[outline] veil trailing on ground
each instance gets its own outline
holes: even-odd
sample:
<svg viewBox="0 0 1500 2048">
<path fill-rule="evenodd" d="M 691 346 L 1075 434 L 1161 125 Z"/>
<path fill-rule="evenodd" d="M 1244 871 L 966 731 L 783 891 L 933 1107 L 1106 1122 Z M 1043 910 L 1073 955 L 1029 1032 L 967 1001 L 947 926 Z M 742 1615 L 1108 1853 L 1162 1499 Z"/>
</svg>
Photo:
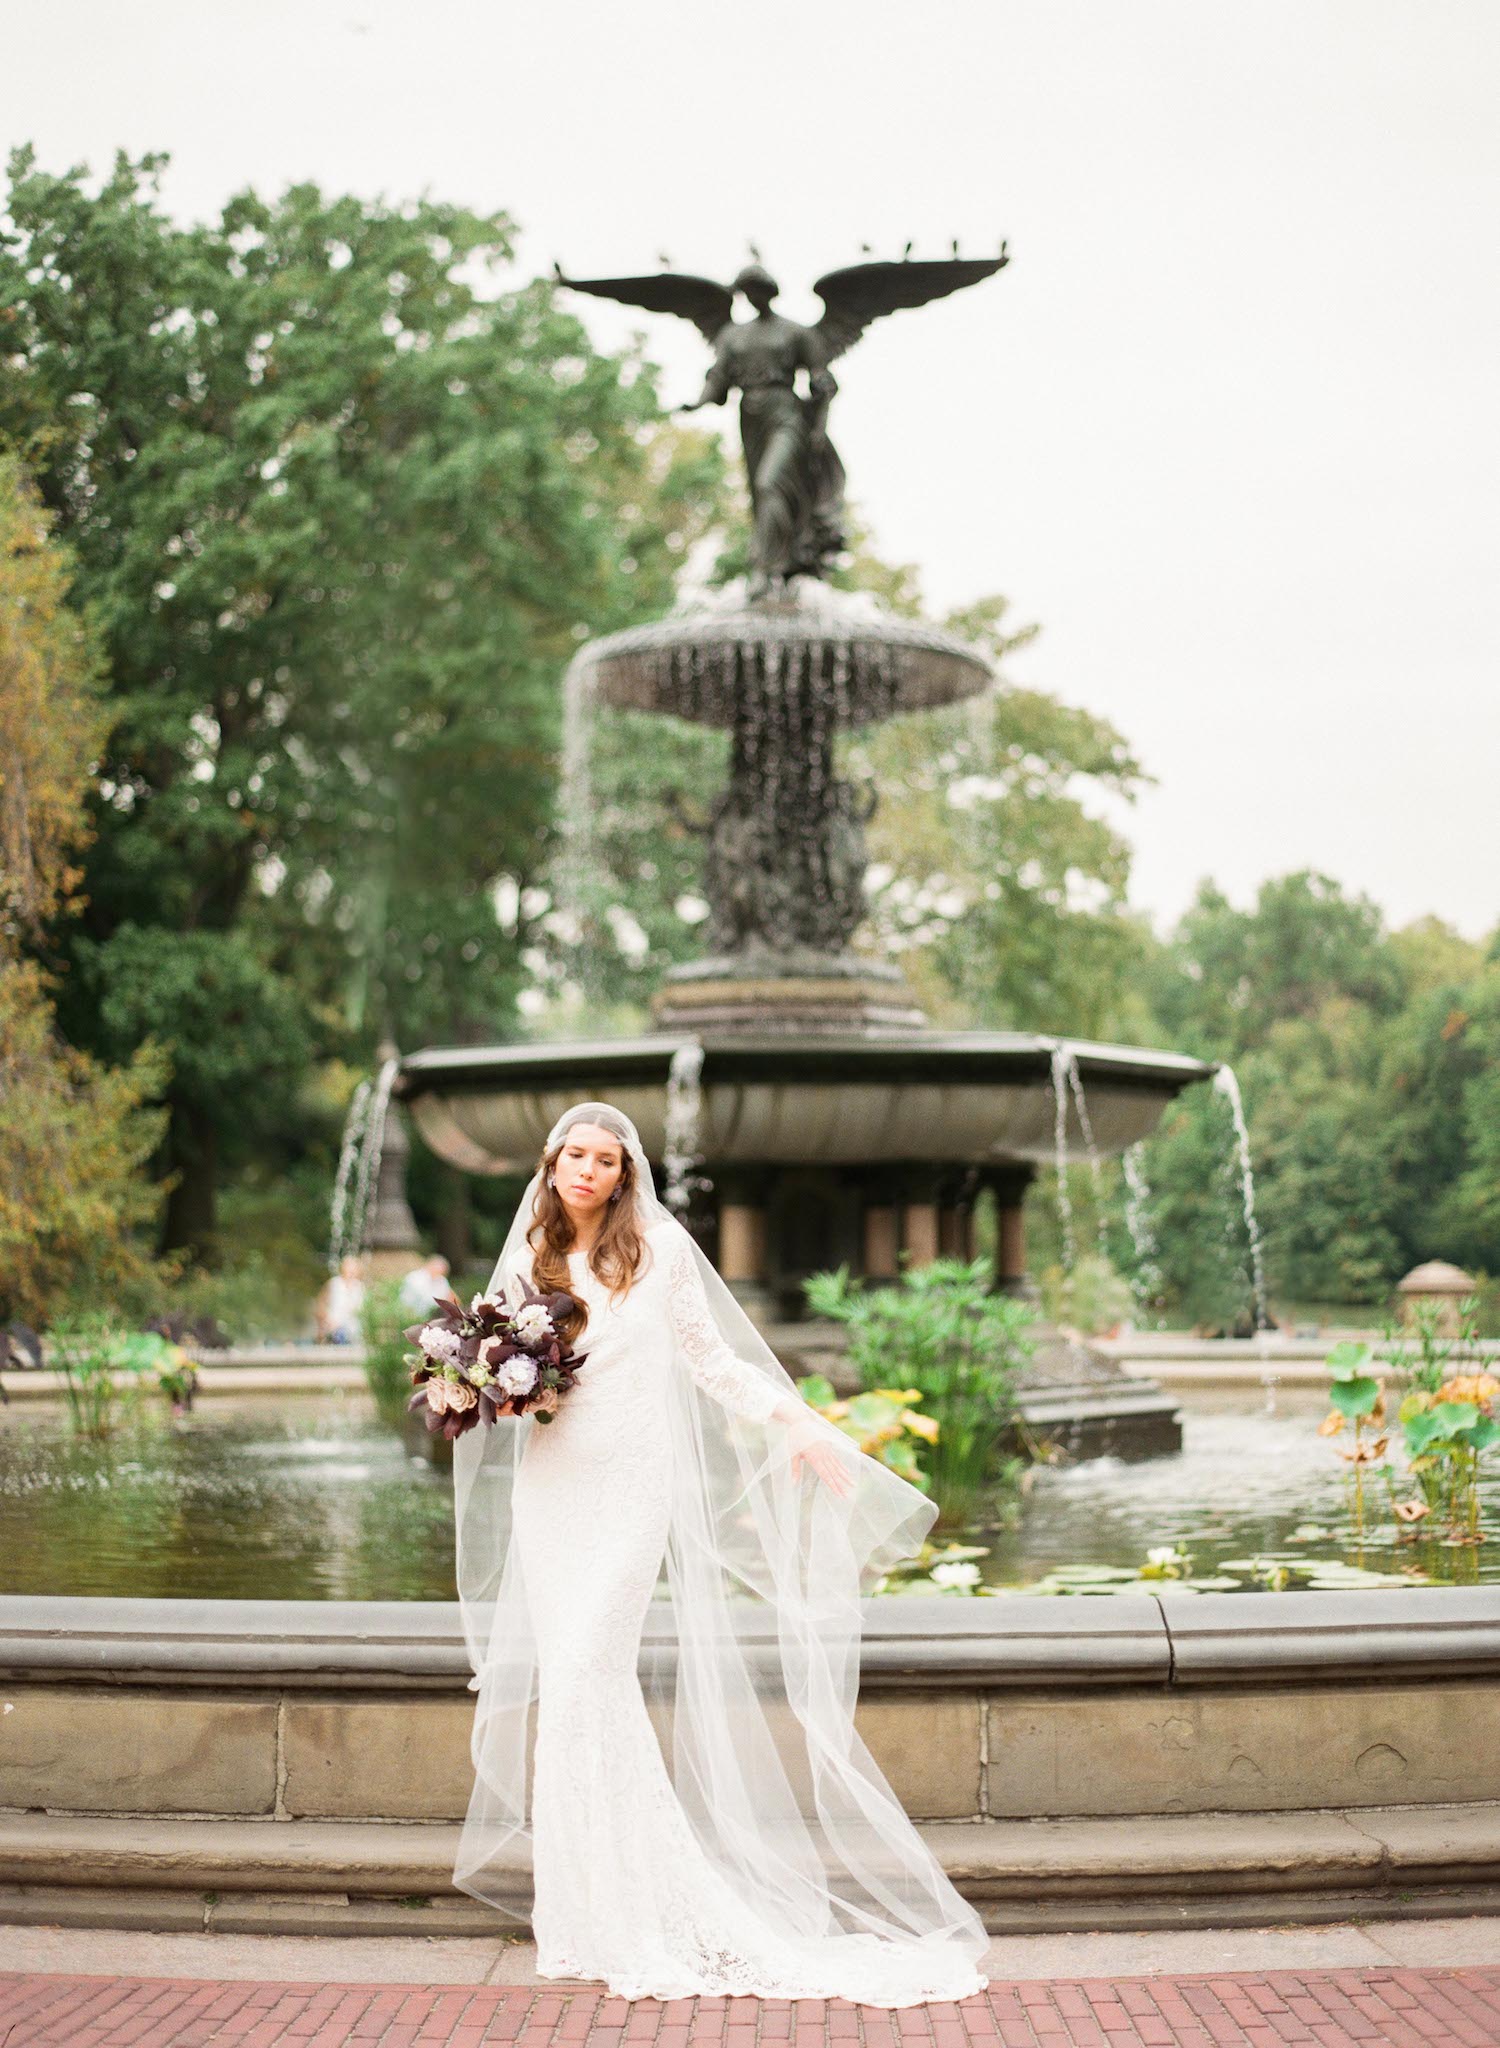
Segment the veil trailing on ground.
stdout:
<svg viewBox="0 0 1500 2048">
<path fill-rule="evenodd" d="M 862 1952 L 872 1937 L 926 1950 L 951 1972 L 974 1969 L 988 1939 L 975 1912 L 958 1894 L 915 1829 L 855 1729 L 862 1597 L 892 1563 L 916 1551 L 937 1513 L 934 1503 L 807 1408 L 766 1342 L 700 1248 L 660 1200 L 634 1124 L 610 1104 L 584 1101 L 565 1112 L 547 1138 L 545 1155 L 573 1122 L 595 1122 L 618 1133 L 633 1160 L 639 1229 L 659 1232 L 648 1257 L 690 1245 L 708 1312 L 730 1353 L 798 1403 L 794 1420 L 748 1421 L 697 1385 L 679 1350 L 661 1423 L 661 1457 L 670 1460 L 671 1509 L 664 1567 L 642 1644 L 640 1679 L 677 1795 L 706 1854 L 750 1910 L 792 1939 L 851 1937 Z M 454 1444 L 458 1591 L 478 1696 L 472 1745 L 476 1781 L 458 1852 L 455 1883 L 504 1912 L 523 1919 L 530 1840 L 526 1779 L 538 1660 L 519 1555 L 510 1541 L 513 1481 L 537 1423 L 529 1417 L 471 1429 Z M 531 1277 L 529 1233 L 543 1172 L 540 1164 L 520 1200 L 490 1283 L 492 1292 Z M 836 1444 L 854 1483 L 841 1493 L 791 1455 L 818 1436 Z M 659 1341 L 680 1344 L 668 1326 Z"/>
</svg>

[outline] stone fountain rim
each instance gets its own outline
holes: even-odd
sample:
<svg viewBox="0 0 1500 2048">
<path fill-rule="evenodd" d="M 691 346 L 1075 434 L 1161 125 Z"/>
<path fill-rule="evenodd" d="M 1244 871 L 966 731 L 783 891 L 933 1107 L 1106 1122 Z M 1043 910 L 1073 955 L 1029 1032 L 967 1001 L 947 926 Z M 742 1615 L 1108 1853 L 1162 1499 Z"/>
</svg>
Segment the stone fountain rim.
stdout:
<svg viewBox="0 0 1500 2048">
<path fill-rule="evenodd" d="M 907 618 L 890 611 L 862 593 L 843 592 L 818 583 L 821 602 L 762 600 L 720 604 L 699 600 L 669 612 L 662 618 L 606 634 L 583 645 L 573 659 L 585 671 L 668 647 L 712 644 L 781 645 L 819 641 L 852 647 L 898 648 L 959 661 L 991 680 L 994 668 L 982 652 L 955 634 L 922 618 Z"/>
<path fill-rule="evenodd" d="M 1280 1592 L 1194 1593 L 1166 1588 L 1085 1602 L 1014 1593 L 999 1599 L 867 1595 L 862 1599 L 861 1672 L 866 1679 L 928 1688 L 971 1685 L 1171 1683 L 1178 1686 L 1269 1684 L 1328 1678 L 1357 1685 L 1398 1670 L 1400 1677 L 1490 1675 L 1500 1668 L 1500 1585 Z M 0 1653 L 16 1681 L 70 1685 L 178 1683 L 252 1688 L 368 1686 L 458 1690 L 470 1672 L 456 1602 L 295 1601 L 184 1597 L 0 1595 Z M 673 1639 L 667 1603 L 652 1601 L 643 1630 L 643 1659 L 672 1657 Z"/>
<path fill-rule="evenodd" d="M 852 1081 L 851 1066 L 882 1072 L 895 1062 L 907 1070 L 940 1065 L 945 1079 L 958 1081 L 977 1068 L 976 1080 L 999 1067 L 1015 1078 L 1050 1078 L 1053 1053 L 1065 1049 L 1076 1059 L 1082 1079 L 1177 1091 L 1213 1076 L 1218 1064 L 1162 1050 L 1019 1032 L 880 1031 L 795 1033 L 721 1031 L 697 1033 L 658 1033 L 625 1038 L 531 1041 L 483 1046 L 426 1047 L 404 1057 L 394 1092 L 407 1101 L 431 1089 L 489 1085 L 508 1072 L 518 1079 L 583 1066 L 648 1074 L 658 1068 L 664 1082 L 675 1054 L 692 1046 L 703 1053 L 700 1086 L 768 1071 L 784 1082 L 795 1079 L 797 1069 L 820 1081 L 833 1068 Z"/>
</svg>

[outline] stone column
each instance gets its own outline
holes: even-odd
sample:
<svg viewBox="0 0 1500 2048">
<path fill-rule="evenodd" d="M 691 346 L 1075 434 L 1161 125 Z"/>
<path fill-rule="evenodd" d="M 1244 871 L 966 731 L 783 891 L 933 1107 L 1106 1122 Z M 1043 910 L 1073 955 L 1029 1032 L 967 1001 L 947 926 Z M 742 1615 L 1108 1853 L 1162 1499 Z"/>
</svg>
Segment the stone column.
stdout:
<svg viewBox="0 0 1500 2048">
<path fill-rule="evenodd" d="M 912 1267 L 931 1264 L 940 1254 L 940 1175 L 915 1168 L 909 1170 L 900 1217 L 900 1239 L 906 1265 Z"/>
<path fill-rule="evenodd" d="M 985 1182 L 994 1193 L 997 1211 L 997 1238 L 995 1260 L 995 1289 L 1000 1292 L 1024 1295 L 1031 1292 L 1026 1270 L 1023 1217 L 1024 1196 L 1036 1170 L 1030 1164 L 1018 1163 L 1010 1166 L 985 1170 Z"/>
<path fill-rule="evenodd" d="M 725 1199 L 720 1202 L 718 1218 L 719 1271 L 727 1283 L 764 1282 L 766 1275 L 766 1220 L 764 1208 L 749 1202 Z"/>
<path fill-rule="evenodd" d="M 978 1179 L 973 1168 L 966 1168 L 944 1177 L 940 1190 L 939 1221 L 939 1245 L 942 1256 L 962 1260 L 973 1258 L 973 1200 Z"/>
<path fill-rule="evenodd" d="M 865 1206 L 863 1217 L 863 1273 L 868 1279 L 894 1279 L 899 1272 L 898 1258 L 899 1240 L 897 1208 L 894 1203 L 882 1201 Z"/>
<path fill-rule="evenodd" d="M 767 1218 L 763 1184 L 756 1175 L 721 1174 L 717 1179 L 717 1270 L 742 1306 L 759 1323 L 774 1318 L 775 1303 L 769 1273 Z"/>
</svg>

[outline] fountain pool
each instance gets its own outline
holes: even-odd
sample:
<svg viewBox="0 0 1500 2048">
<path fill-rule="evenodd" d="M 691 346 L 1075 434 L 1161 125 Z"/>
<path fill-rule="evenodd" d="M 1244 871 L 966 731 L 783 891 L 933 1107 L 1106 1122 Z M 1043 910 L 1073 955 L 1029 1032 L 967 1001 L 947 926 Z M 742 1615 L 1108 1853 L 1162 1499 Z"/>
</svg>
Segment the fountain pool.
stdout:
<svg viewBox="0 0 1500 2048">
<path fill-rule="evenodd" d="M 331 1600 L 452 1599 L 451 1491 L 447 1477 L 384 1424 L 364 1394 L 311 1394 L 217 1398 L 176 1427 L 154 1418 L 99 1444 L 73 1436 L 59 1406 L 31 1402 L 0 1411 L 0 1593 Z M 1191 1577 L 1167 1583 L 1216 1591 L 1422 1583 L 1404 1574 L 1417 1569 L 1437 1582 L 1500 1581 L 1500 1475 L 1486 1482 L 1487 1546 L 1459 1551 L 1396 1544 L 1379 1516 L 1375 1535 L 1359 1546 L 1347 1521 L 1339 1460 L 1315 1431 L 1322 1395 L 1285 1392 L 1276 1415 L 1259 1413 L 1251 1393 L 1187 1395 L 1182 1454 L 1135 1464 L 1104 1458 L 1061 1469 L 1038 1469 L 1010 1524 L 940 1533 L 937 1557 L 904 1578 L 913 1591 L 931 1592 L 934 1563 L 959 1596 L 973 1567 L 980 1585 L 1018 1592 L 1101 1593 L 1140 1588 L 1149 1551 L 1172 1549 L 1190 1560 Z"/>
</svg>

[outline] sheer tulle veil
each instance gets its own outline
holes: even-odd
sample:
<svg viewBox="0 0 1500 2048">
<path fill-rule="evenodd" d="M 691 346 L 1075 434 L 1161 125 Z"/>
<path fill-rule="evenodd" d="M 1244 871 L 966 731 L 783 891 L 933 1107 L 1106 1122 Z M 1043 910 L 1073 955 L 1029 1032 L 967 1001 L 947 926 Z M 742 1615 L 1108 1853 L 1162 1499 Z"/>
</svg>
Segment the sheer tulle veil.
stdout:
<svg viewBox="0 0 1500 2048">
<path fill-rule="evenodd" d="M 793 1938 L 826 1937 L 858 1954 L 885 1942 L 920 1948 L 951 1975 L 954 1997 L 984 1985 L 976 1966 L 988 1940 L 976 1912 L 955 1891 L 854 1729 L 863 1596 L 894 1561 L 917 1550 L 937 1511 L 933 1502 L 800 1403 L 795 1421 L 748 1422 L 702 1391 L 685 1367 L 672 1373 L 660 1454 L 671 1462 L 672 1508 L 663 1572 L 643 1642 L 639 1674 L 673 1784 L 697 1838 L 750 1911 Z M 530 1847 L 528 1764 L 538 1665 L 520 1559 L 510 1542 L 512 1484 L 537 1422 L 527 1418 L 474 1429 L 456 1440 L 454 1464 L 458 1592 L 477 1696 L 472 1748 L 476 1780 L 458 1851 L 455 1883 L 513 1918 L 525 1919 Z M 795 1398 L 793 1382 L 708 1258 L 659 1198 L 634 1122 L 609 1103 L 580 1102 L 563 1113 L 546 1139 L 544 1157 L 574 1122 L 594 1122 L 618 1134 L 633 1160 L 640 1230 L 662 1226 L 691 1245 L 704 1297 L 727 1348 Z M 542 1166 L 523 1192 L 489 1284 L 496 1291 L 531 1277 L 530 1230 Z M 855 1483 L 844 1494 L 791 1455 L 819 1433 L 838 1445 Z"/>
</svg>

